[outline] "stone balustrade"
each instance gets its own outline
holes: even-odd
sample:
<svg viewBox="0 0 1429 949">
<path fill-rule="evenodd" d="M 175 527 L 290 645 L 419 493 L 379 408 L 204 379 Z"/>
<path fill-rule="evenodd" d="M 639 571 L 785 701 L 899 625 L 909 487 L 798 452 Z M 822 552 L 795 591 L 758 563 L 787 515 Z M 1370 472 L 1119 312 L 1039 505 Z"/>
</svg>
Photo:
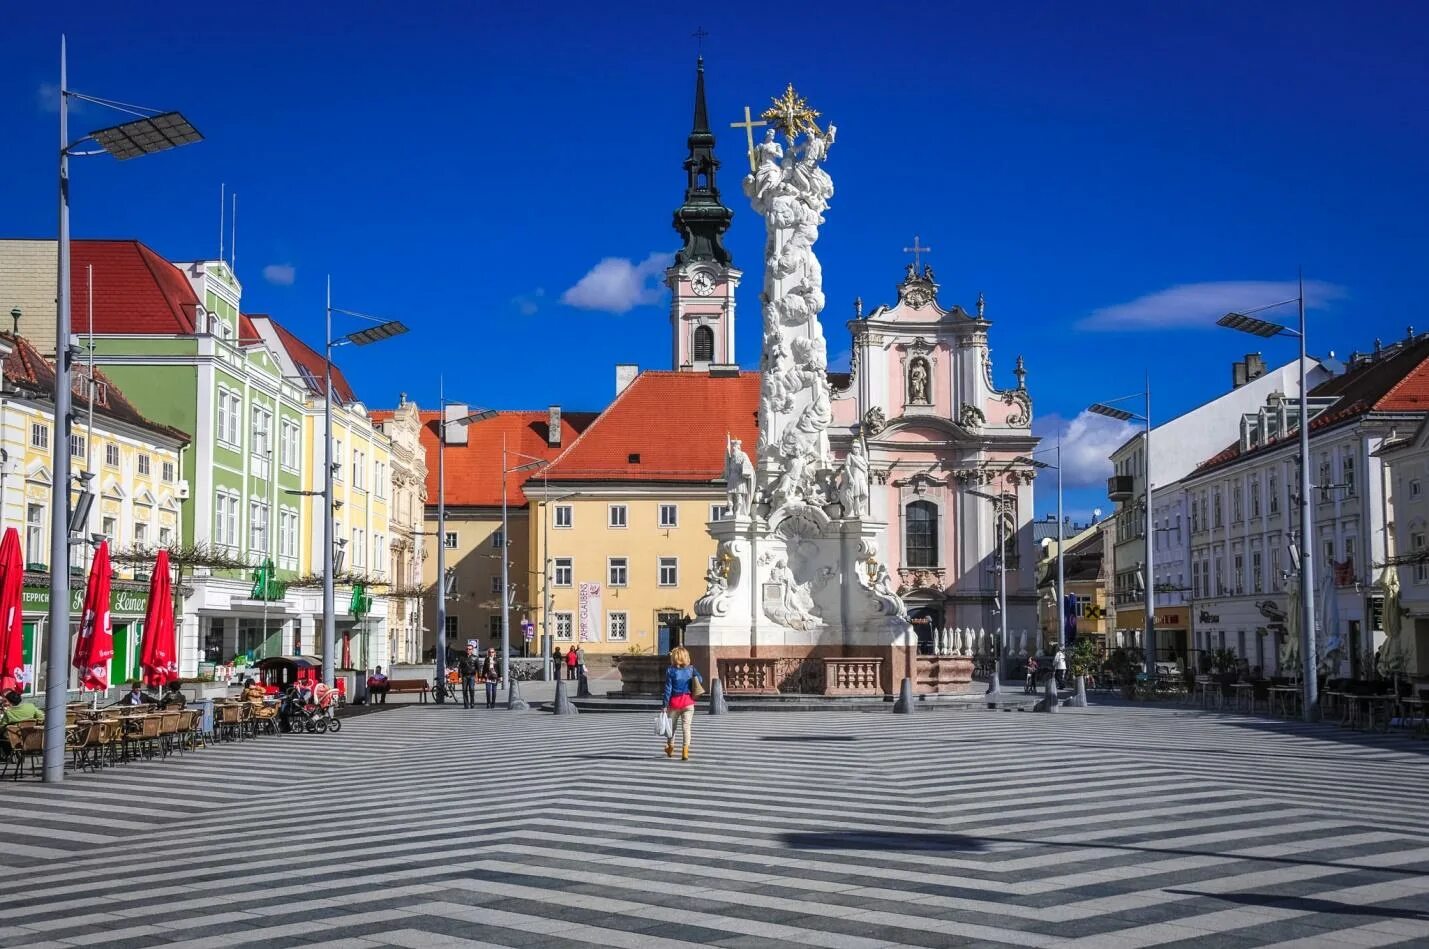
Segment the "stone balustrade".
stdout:
<svg viewBox="0 0 1429 949">
<path fill-rule="evenodd" d="M 824 694 L 832 696 L 867 696 L 883 694 L 880 685 L 881 658 L 824 658 L 825 684 Z"/>
<path fill-rule="evenodd" d="M 772 658 L 719 658 L 717 662 L 719 676 L 726 694 L 778 694 L 777 664 L 779 660 Z"/>
</svg>

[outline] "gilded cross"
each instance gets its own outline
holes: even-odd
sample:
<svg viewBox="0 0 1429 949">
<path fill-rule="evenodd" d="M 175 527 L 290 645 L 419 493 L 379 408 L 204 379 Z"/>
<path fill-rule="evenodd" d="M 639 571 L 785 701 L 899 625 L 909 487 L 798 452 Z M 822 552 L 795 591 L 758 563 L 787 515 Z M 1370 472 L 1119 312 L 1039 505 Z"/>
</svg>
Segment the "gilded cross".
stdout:
<svg viewBox="0 0 1429 949">
<path fill-rule="evenodd" d="M 921 253 L 930 252 L 932 248 L 924 246 L 920 246 L 920 241 L 919 236 L 915 234 L 915 239 L 912 247 L 906 247 L 902 249 L 906 253 L 913 253 L 915 257 L 914 267 L 916 271 L 921 270 Z"/>
<path fill-rule="evenodd" d="M 754 144 L 753 128 L 767 125 L 767 121 L 759 120 L 752 120 L 751 110 L 750 106 L 744 106 L 744 121 L 731 123 L 731 128 L 743 128 L 746 132 L 750 168 L 752 173 L 756 171 L 756 164 Z"/>
<path fill-rule="evenodd" d="M 791 145 L 801 132 L 806 131 L 817 134 L 819 130 L 814 120 L 819 117 L 820 113 L 810 108 L 804 98 L 797 95 L 792 84 L 788 84 L 785 93 L 780 97 L 773 99 L 771 107 L 761 114 L 761 118 L 767 120 L 784 133 Z"/>
</svg>

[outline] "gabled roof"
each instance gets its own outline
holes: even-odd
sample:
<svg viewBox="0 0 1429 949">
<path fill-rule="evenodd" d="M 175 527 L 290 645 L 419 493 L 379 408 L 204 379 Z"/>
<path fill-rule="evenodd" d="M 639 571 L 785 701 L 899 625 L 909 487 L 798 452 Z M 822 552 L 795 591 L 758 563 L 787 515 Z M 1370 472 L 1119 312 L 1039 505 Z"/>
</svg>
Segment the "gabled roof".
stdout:
<svg viewBox="0 0 1429 949">
<path fill-rule="evenodd" d="M 1420 413 L 1429 411 L 1429 334 L 1421 334 L 1352 365 L 1345 373 L 1334 377 L 1310 390 L 1308 396 L 1316 399 L 1333 397 L 1337 400 L 1310 420 L 1310 436 L 1372 412 Z M 1245 451 L 1238 440 L 1195 468 L 1193 474 L 1200 475 L 1233 462 L 1274 448 L 1298 436 L 1298 426 L 1274 439 Z"/>
<path fill-rule="evenodd" d="M 3 360 L 3 376 L 8 384 L 34 398 L 53 402 L 55 375 L 53 364 L 44 358 L 25 338 L 0 332 L 0 339 L 14 348 Z M 93 376 L 98 384 L 94 408 L 97 415 L 143 428 L 183 443 L 191 441 L 189 434 L 176 428 L 149 420 L 124 396 L 121 390 L 97 366 Z M 75 367 L 73 382 L 75 391 L 73 401 L 76 414 L 81 417 L 88 407 L 87 365 L 81 364 Z"/>
<path fill-rule="evenodd" d="M 646 371 L 637 376 L 593 423 L 549 468 L 549 479 L 563 481 L 711 482 L 722 477 L 726 450 L 725 435 L 743 440 L 746 453 L 753 456 L 757 438 L 760 373 L 747 372 L 726 376 L 692 372 Z"/>
<path fill-rule="evenodd" d="M 243 317 L 240 332 L 254 341 L 261 339 L 258 323 L 272 328 L 272 336 L 293 364 L 302 384 L 316 396 L 325 396 L 325 362 L 322 356 L 276 320 L 265 314 L 250 314 Z M 334 363 L 332 367 L 333 395 L 339 402 L 346 403 L 357 401 L 355 394 L 339 367 Z"/>
<path fill-rule="evenodd" d="M 195 312 L 199 301 L 188 280 L 178 268 L 137 240 L 85 240 L 71 241 L 72 326 L 77 333 L 88 330 L 88 300 L 87 267 L 93 267 L 93 311 L 95 332 L 103 334 L 152 334 L 185 335 L 194 333 Z"/>
<path fill-rule="evenodd" d="M 488 419 L 466 425 L 467 444 L 448 444 L 444 452 L 445 476 L 445 497 L 447 506 L 499 507 L 502 501 L 501 474 L 503 441 L 508 452 L 543 459 L 553 459 L 595 420 L 596 412 L 563 412 L 561 418 L 562 445 L 550 446 L 547 442 L 548 411 L 503 411 Z M 420 411 L 421 424 L 420 439 L 426 455 L 428 506 L 436 505 L 438 495 L 438 436 L 440 412 L 436 410 Z M 509 474 L 507 484 L 507 502 L 509 507 L 524 508 L 526 504 L 521 488 L 530 478 L 542 476 L 539 467 Z M 368 414 L 375 424 L 392 419 L 393 410 L 373 410 Z M 512 468 L 531 460 L 510 454 L 506 461 Z"/>
</svg>

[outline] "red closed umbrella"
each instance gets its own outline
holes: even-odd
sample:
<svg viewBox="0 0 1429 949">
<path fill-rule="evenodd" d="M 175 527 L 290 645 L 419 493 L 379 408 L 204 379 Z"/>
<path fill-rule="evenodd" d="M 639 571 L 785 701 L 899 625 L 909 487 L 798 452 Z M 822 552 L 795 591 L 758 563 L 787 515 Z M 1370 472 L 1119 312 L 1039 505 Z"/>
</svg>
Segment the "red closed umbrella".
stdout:
<svg viewBox="0 0 1429 949">
<path fill-rule="evenodd" d="M 81 671 L 81 688 L 101 692 L 109 687 L 109 662 L 114 654 L 109 608 L 112 574 L 107 541 L 101 541 L 96 550 L 87 583 L 80 629 L 72 665 Z"/>
<path fill-rule="evenodd" d="M 13 526 L 6 529 L 0 545 L 0 691 L 11 690 L 23 691 L 26 673 L 23 657 L 23 617 L 22 613 L 23 567 L 17 530 Z"/>
<path fill-rule="evenodd" d="M 169 556 L 167 550 L 159 549 L 154 566 L 146 611 L 140 662 L 145 683 L 153 688 L 159 688 L 178 679 L 177 650 Z"/>
</svg>

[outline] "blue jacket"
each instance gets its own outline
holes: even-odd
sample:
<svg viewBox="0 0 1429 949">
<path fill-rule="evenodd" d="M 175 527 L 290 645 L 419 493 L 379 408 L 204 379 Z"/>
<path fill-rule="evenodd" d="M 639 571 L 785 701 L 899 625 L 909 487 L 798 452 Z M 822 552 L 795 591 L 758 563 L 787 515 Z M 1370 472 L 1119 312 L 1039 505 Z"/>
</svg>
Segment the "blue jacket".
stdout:
<svg viewBox="0 0 1429 949">
<path fill-rule="evenodd" d="M 667 671 L 663 695 L 665 706 L 669 705 L 674 695 L 691 695 L 691 681 L 698 678 L 702 681 L 697 670 L 693 666 L 679 667 L 670 666 Z"/>
</svg>

